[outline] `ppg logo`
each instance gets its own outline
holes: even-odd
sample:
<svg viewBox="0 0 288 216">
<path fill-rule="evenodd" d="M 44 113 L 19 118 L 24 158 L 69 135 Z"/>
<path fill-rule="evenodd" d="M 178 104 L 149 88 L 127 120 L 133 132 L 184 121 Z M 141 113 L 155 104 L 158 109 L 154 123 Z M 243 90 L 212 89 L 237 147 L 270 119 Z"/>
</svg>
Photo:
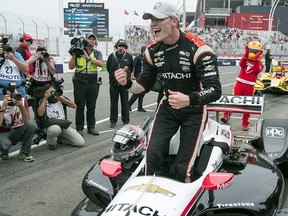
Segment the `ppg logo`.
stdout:
<svg viewBox="0 0 288 216">
<path fill-rule="evenodd" d="M 284 136 L 284 129 L 280 127 L 267 127 L 266 130 L 266 135 L 267 137 L 276 138 L 283 138 Z"/>
</svg>

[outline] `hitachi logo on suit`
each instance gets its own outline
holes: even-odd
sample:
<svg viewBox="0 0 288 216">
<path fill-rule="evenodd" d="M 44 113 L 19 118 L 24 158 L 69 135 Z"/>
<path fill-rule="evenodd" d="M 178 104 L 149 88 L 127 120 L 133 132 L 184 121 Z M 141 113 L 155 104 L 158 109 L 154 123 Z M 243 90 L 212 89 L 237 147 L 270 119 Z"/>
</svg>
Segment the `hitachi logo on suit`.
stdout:
<svg viewBox="0 0 288 216">
<path fill-rule="evenodd" d="M 176 73 L 169 72 L 165 73 L 162 73 L 161 76 L 166 79 L 187 79 L 191 78 L 191 73 Z"/>
</svg>

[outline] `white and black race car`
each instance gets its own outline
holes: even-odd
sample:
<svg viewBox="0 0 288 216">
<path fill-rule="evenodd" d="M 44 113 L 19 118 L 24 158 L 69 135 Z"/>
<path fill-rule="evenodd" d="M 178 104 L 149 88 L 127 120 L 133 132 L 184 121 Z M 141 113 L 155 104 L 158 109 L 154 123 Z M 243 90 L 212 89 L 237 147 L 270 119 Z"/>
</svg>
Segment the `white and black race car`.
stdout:
<svg viewBox="0 0 288 216">
<path fill-rule="evenodd" d="M 123 162 L 116 160 L 113 154 L 106 156 L 93 165 L 84 178 L 82 184 L 83 191 L 87 197 L 73 210 L 72 215 L 85 216 L 91 215 L 116 216 L 130 216 L 134 215 L 151 216 L 209 216 L 213 215 L 224 216 L 263 216 L 282 215 L 279 211 L 283 202 L 284 184 L 284 176 L 288 176 L 287 161 L 287 145 L 288 119 L 259 119 L 255 126 L 255 134 L 251 136 L 235 137 L 229 124 L 223 124 L 209 118 L 205 130 L 202 135 L 201 145 L 193 171 L 191 184 L 180 182 L 167 176 L 151 176 L 145 175 L 145 151 L 128 160 Z M 264 105 L 264 97 L 251 97 L 223 95 L 220 100 L 208 106 L 208 110 L 213 111 L 262 114 Z M 170 152 L 165 158 L 164 168 L 168 169 L 173 164 L 179 143 L 179 133 L 177 133 L 170 142 Z M 140 126 L 148 137 L 150 126 L 153 122 L 153 118 L 147 117 Z"/>
</svg>

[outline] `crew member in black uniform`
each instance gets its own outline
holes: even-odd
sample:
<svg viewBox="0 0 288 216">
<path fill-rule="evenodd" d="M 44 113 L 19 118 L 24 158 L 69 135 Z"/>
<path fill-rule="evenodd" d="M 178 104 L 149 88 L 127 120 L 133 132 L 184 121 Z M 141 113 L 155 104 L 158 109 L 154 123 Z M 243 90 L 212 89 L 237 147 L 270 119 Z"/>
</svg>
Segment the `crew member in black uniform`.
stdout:
<svg viewBox="0 0 288 216">
<path fill-rule="evenodd" d="M 270 52 L 270 48 L 269 47 L 266 49 L 265 60 L 265 72 L 270 72 L 271 65 L 272 59 L 273 58 Z"/>
<path fill-rule="evenodd" d="M 142 70 L 142 66 L 144 58 L 144 52 L 146 48 L 146 46 L 142 46 L 141 49 L 141 53 L 134 58 L 133 62 L 134 66 L 134 70 L 133 70 L 131 78 L 135 80 L 136 79 L 137 79 Z M 146 111 L 143 107 L 143 100 L 145 93 L 146 92 L 139 94 L 133 94 L 130 98 L 128 102 L 129 104 L 129 109 L 131 112 L 131 107 L 136 100 L 138 99 L 138 107 L 137 111 L 142 112 L 146 112 Z"/>
<path fill-rule="evenodd" d="M 169 142 L 180 126 L 180 146 L 175 160 L 175 165 L 171 168 L 169 176 L 184 182 L 191 182 L 191 169 L 194 164 L 198 149 L 201 136 L 206 124 L 207 116 L 206 104 L 215 101 L 221 97 L 221 87 L 217 64 L 217 58 L 212 49 L 196 36 L 189 33 L 186 34 L 180 31 L 179 18 L 180 13 L 177 8 L 169 3 L 163 2 L 157 2 L 151 13 L 144 13 L 143 19 L 151 19 L 150 27 L 155 36 L 156 41 L 149 45 L 144 54 L 146 60 L 143 64 L 143 70 L 137 80 L 133 81 L 127 77 L 126 68 L 117 70 L 115 73 L 116 80 L 130 91 L 134 93 L 148 92 L 153 86 L 159 72 L 163 81 L 163 86 L 165 94 L 158 107 L 147 148 L 147 165 L 146 174 L 150 175 L 154 174 L 159 175 L 164 175 L 163 164 L 163 158 L 169 151 Z"/>
<path fill-rule="evenodd" d="M 133 70 L 133 60 L 132 55 L 127 52 L 128 46 L 125 40 L 119 39 L 116 43 L 114 47 L 117 50 L 108 56 L 107 63 L 107 70 L 109 74 L 109 79 L 110 89 L 109 87 L 110 95 L 110 128 L 114 128 L 117 122 L 118 118 L 118 106 L 119 94 L 121 101 L 121 115 L 123 124 L 128 124 L 130 120 L 129 114 L 128 93 L 126 88 L 118 84 L 118 83 L 114 76 L 115 71 L 126 66 L 127 66 L 129 79 Z"/>
</svg>

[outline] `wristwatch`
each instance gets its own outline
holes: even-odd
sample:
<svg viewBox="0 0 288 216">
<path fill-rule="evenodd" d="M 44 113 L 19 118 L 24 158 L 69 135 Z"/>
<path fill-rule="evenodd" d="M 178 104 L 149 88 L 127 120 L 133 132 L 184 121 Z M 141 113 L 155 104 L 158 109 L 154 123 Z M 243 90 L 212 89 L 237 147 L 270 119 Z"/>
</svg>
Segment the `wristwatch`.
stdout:
<svg viewBox="0 0 288 216">
<path fill-rule="evenodd" d="M 2 110 L 0 110 L 0 113 L 3 112 L 7 111 L 6 110 L 6 108 Z"/>
</svg>

